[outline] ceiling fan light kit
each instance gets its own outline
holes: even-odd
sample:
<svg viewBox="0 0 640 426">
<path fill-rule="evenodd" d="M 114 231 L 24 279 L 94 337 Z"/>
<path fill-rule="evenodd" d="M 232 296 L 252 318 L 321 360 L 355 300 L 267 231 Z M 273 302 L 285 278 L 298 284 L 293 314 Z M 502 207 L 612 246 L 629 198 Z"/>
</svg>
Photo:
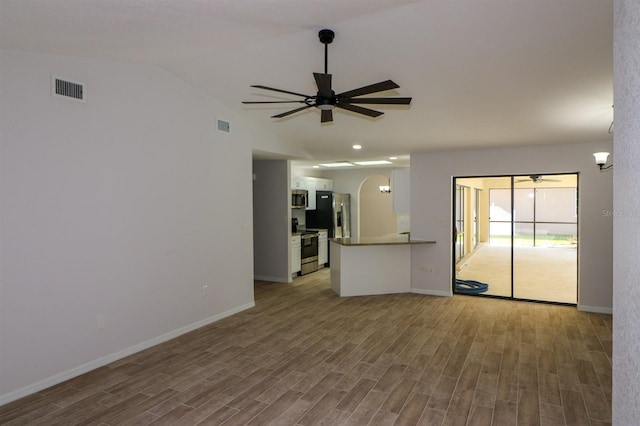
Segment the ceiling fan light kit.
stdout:
<svg viewBox="0 0 640 426">
<path fill-rule="evenodd" d="M 266 104 L 289 103 L 300 103 L 305 105 L 273 116 L 271 118 L 282 118 L 310 108 L 315 107 L 321 111 L 321 123 L 333 122 L 333 109 L 338 108 L 375 118 L 383 114 L 383 112 L 359 106 L 354 104 L 383 104 L 409 105 L 412 98 L 408 97 L 384 98 L 371 97 L 359 98 L 361 96 L 388 90 L 400 88 L 395 82 L 388 80 L 337 94 L 332 89 L 332 75 L 328 73 L 328 45 L 334 41 L 335 33 L 329 29 L 321 29 L 318 35 L 320 42 L 325 46 L 325 68 L 324 73 L 313 73 L 318 91 L 314 96 L 261 85 L 252 85 L 251 87 L 283 93 L 304 98 L 299 100 L 283 101 L 243 101 L 242 104 Z"/>
</svg>

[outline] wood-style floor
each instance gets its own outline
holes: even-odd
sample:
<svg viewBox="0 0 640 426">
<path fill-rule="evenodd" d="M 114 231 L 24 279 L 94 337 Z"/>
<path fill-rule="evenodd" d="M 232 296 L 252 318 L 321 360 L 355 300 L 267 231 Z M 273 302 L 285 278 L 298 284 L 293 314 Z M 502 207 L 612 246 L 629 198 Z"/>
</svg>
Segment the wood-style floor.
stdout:
<svg viewBox="0 0 640 426">
<path fill-rule="evenodd" d="M 392 425 L 611 425 L 611 316 L 578 312 L 576 308 L 464 296 L 445 298 L 410 294 L 339 298 L 330 289 L 326 270 L 296 279 L 293 285 L 256 282 L 256 307 L 0 408 L 0 425 L 142 425 L 151 424 L 268 425 Z"/>
</svg>

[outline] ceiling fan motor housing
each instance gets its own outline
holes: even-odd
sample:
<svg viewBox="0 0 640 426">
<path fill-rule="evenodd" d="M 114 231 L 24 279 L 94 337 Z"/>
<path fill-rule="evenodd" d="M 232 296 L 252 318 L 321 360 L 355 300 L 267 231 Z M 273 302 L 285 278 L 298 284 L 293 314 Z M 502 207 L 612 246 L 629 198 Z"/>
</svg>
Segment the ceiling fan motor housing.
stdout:
<svg viewBox="0 0 640 426">
<path fill-rule="evenodd" d="M 335 93 L 332 89 L 332 97 L 325 97 L 320 94 L 320 92 L 317 93 L 316 102 L 315 106 L 319 109 L 324 110 L 330 110 L 335 108 L 337 103 L 337 99 L 336 98 Z"/>
</svg>

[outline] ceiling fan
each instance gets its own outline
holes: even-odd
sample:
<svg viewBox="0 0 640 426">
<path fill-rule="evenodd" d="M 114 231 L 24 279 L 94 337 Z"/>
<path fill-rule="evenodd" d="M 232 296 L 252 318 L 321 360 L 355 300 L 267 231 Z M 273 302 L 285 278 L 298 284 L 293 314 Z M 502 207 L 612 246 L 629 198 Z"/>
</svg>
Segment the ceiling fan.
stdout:
<svg viewBox="0 0 640 426">
<path fill-rule="evenodd" d="M 557 179 L 547 179 L 542 177 L 542 175 L 531 175 L 524 179 L 519 179 L 515 181 L 516 183 L 529 182 L 537 183 L 542 182 L 561 182 L 561 180 Z"/>
<path fill-rule="evenodd" d="M 412 97 L 385 98 L 381 97 L 368 97 L 360 98 L 360 96 L 398 88 L 400 87 L 392 79 L 337 94 L 332 89 L 332 75 L 328 73 L 328 44 L 332 43 L 335 35 L 333 31 L 325 28 L 319 32 L 319 41 L 325 45 L 325 68 L 324 73 L 313 73 L 318 91 L 314 96 L 260 85 L 252 85 L 251 87 L 283 93 L 302 97 L 304 99 L 296 100 L 270 101 L 243 101 L 242 104 L 264 104 L 297 103 L 305 104 L 303 106 L 273 116 L 270 118 L 282 118 L 303 110 L 313 107 L 318 108 L 321 112 L 321 123 L 332 122 L 333 118 L 332 109 L 339 108 L 372 117 L 378 117 L 384 113 L 354 104 L 387 104 L 406 105 L 410 104 Z"/>
</svg>

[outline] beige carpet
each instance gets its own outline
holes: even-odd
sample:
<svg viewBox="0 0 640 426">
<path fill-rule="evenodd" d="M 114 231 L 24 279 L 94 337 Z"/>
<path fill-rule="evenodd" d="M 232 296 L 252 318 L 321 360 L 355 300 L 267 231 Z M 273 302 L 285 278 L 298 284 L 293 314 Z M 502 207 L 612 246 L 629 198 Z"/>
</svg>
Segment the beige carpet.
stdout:
<svg viewBox="0 0 640 426">
<path fill-rule="evenodd" d="M 577 303 L 577 250 L 574 246 L 570 248 L 514 247 L 514 298 L 569 303 Z M 460 262 L 457 278 L 475 280 L 489 284 L 489 289 L 485 294 L 504 296 L 511 296 L 510 246 L 496 246 L 486 244 L 478 247 L 474 254 Z"/>
</svg>

